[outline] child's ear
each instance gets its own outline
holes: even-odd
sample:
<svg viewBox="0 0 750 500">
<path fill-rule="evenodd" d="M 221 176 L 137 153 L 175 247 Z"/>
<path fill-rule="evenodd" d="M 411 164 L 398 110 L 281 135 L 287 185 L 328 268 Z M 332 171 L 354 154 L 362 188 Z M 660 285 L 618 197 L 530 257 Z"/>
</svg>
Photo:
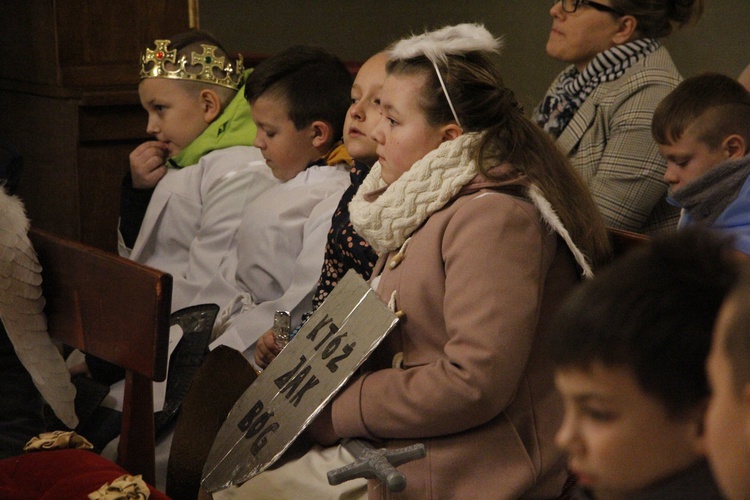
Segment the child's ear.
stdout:
<svg viewBox="0 0 750 500">
<path fill-rule="evenodd" d="M 217 93 L 210 89 L 203 89 L 200 93 L 200 104 L 202 107 L 204 114 L 204 121 L 207 123 L 212 123 L 221 112 L 221 101 Z"/>
<path fill-rule="evenodd" d="M 728 159 L 738 159 L 745 156 L 747 145 L 743 137 L 738 134 L 734 134 L 725 138 L 722 144 L 723 149 L 727 152 Z"/>
<path fill-rule="evenodd" d="M 617 21 L 619 26 L 617 32 L 613 35 L 612 41 L 616 46 L 630 41 L 637 35 L 637 20 L 634 16 L 628 15 L 623 15 Z"/>
<path fill-rule="evenodd" d="M 693 444 L 693 448 L 699 455 L 705 455 L 706 450 L 705 439 L 705 423 L 709 400 L 707 397 L 688 414 L 688 419 L 694 423 L 694 432 L 691 437 Z"/>
<path fill-rule="evenodd" d="M 312 133 L 312 146 L 319 149 L 324 148 L 328 145 L 333 143 L 332 136 L 333 132 L 331 126 L 327 123 L 323 121 L 314 121 L 310 126 Z"/>
<path fill-rule="evenodd" d="M 442 128 L 442 142 L 447 142 L 445 141 L 453 140 L 462 135 L 463 135 L 463 129 L 455 123 L 450 123 Z"/>
</svg>

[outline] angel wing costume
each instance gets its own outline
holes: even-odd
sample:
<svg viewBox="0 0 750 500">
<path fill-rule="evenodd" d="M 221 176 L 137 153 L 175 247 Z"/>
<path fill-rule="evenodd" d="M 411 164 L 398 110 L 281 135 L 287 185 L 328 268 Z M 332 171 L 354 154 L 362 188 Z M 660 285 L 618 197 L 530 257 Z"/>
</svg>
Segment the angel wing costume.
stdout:
<svg viewBox="0 0 750 500">
<path fill-rule="evenodd" d="M 18 198 L 8 195 L 0 186 L 0 318 L 19 359 L 31 376 L 35 385 L 58 417 L 70 428 L 74 428 L 79 424 L 74 408 L 75 389 L 70 380 L 70 374 L 60 353 L 48 335 L 46 318 L 43 311 L 45 302 L 42 292 L 41 267 L 27 235 L 29 224 L 22 202 Z"/>
</svg>

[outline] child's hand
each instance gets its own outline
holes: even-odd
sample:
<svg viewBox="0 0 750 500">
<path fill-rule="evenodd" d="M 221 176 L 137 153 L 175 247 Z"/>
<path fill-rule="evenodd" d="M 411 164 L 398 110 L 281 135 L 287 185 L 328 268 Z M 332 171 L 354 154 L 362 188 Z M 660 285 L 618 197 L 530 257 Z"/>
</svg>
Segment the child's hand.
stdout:
<svg viewBox="0 0 750 500">
<path fill-rule="evenodd" d="M 165 162 L 168 156 L 168 145 L 160 141 L 147 141 L 136 148 L 132 151 L 129 157 L 131 174 L 133 182 L 133 187 L 137 189 L 147 189 L 154 188 L 167 171 Z"/>
<path fill-rule="evenodd" d="M 91 378 L 91 374 L 88 367 L 87 363 L 85 361 L 78 364 L 71 366 L 69 370 L 71 377 L 82 375 Z"/>
<path fill-rule="evenodd" d="M 265 368 L 278 355 L 281 350 L 274 338 L 274 331 L 272 329 L 265 332 L 257 342 L 254 355 L 255 363 L 261 368 Z"/>
</svg>

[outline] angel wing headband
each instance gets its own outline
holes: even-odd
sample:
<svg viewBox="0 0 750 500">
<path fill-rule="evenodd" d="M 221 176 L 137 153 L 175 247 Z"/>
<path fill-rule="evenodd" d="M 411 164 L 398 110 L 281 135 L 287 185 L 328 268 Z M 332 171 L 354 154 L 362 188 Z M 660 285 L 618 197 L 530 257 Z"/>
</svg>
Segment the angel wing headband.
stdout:
<svg viewBox="0 0 750 500">
<path fill-rule="evenodd" d="M 464 54 L 477 51 L 497 53 L 502 46 L 502 41 L 494 37 L 483 25 L 471 23 L 458 24 L 460 25 L 449 26 L 430 32 L 404 39 L 395 44 L 390 52 L 390 60 L 404 60 L 420 56 L 424 56 L 431 61 L 434 67 L 439 81 L 454 118 L 460 127 L 460 122 L 438 66 L 438 62 L 447 63 L 448 56 Z"/>
</svg>

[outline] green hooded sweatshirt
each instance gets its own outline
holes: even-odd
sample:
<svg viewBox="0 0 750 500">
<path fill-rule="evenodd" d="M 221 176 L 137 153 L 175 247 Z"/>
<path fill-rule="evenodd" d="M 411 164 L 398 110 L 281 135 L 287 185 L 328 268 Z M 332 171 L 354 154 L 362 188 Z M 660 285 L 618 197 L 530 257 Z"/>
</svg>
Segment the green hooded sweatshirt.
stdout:
<svg viewBox="0 0 750 500">
<path fill-rule="evenodd" d="M 167 160 L 170 167 L 180 168 L 197 164 L 200 158 L 212 151 L 240 145 L 253 146 L 257 130 L 251 116 L 250 106 L 244 96 L 244 83 L 229 104 L 215 120 L 194 140 L 176 156 Z M 245 71 L 242 81 L 246 80 L 252 69 Z"/>
</svg>

